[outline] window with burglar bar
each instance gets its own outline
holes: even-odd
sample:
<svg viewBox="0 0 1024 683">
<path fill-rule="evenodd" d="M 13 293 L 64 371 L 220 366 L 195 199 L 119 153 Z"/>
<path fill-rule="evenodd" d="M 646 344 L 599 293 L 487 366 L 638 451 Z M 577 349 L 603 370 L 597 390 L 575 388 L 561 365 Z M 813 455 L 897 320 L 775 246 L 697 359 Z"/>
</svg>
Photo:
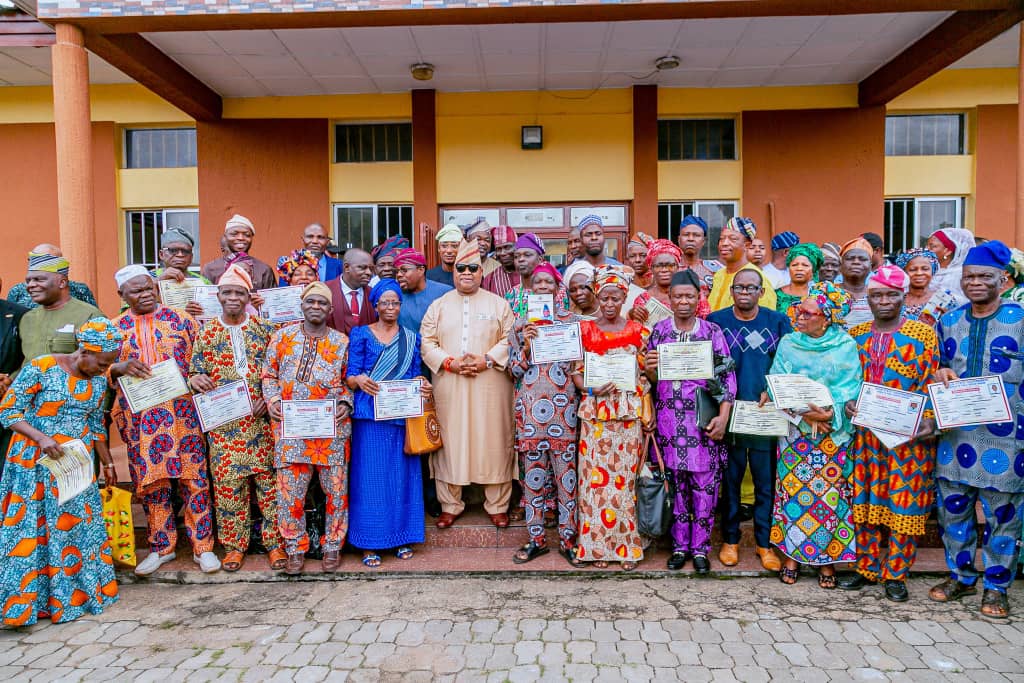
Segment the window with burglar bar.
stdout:
<svg viewBox="0 0 1024 683">
<path fill-rule="evenodd" d="M 735 119 L 669 119 L 658 121 L 658 157 L 659 161 L 684 160 L 735 160 L 736 154 Z"/>
<path fill-rule="evenodd" d="M 125 129 L 125 167 L 130 169 L 145 168 L 169 168 L 197 166 L 196 130 L 192 128 L 161 128 L 157 129 Z"/>
<path fill-rule="evenodd" d="M 126 211 L 126 263 L 142 265 L 152 270 L 159 266 L 160 237 L 165 230 L 174 228 L 181 230 L 193 238 L 194 243 L 192 267 L 198 268 L 200 264 L 198 209 L 154 209 Z"/>
<path fill-rule="evenodd" d="M 885 156 L 956 155 L 965 154 L 965 116 L 961 114 L 931 114 L 929 115 L 892 115 L 886 117 L 885 146 Z"/>
<path fill-rule="evenodd" d="M 412 123 L 380 123 L 378 124 L 336 124 L 335 129 L 335 163 L 354 163 L 412 161 Z"/>
<path fill-rule="evenodd" d="M 884 214 L 884 236 L 886 253 L 894 254 L 916 247 L 923 247 L 931 233 L 941 228 L 961 228 L 963 224 L 964 201 L 962 197 L 886 198 Z"/>
<path fill-rule="evenodd" d="M 671 202 L 659 203 L 658 237 L 678 244 L 679 225 L 684 217 L 690 215 L 698 215 L 707 222 L 709 228 L 701 254 L 702 259 L 716 259 L 718 242 L 722 227 L 728 220 L 736 215 L 737 209 L 736 202 L 728 201 L 688 201 L 686 202 Z"/>
<path fill-rule="evenodd" d="M 335 242 L 343 251 L 352 248 L 359 248 L 369 251 L 392 236 L 400 234 L 409 240 L 410 244 L 414 243 L 413 207 L 409 205 L 367 205 L 335 205 Z"/>
</svg>

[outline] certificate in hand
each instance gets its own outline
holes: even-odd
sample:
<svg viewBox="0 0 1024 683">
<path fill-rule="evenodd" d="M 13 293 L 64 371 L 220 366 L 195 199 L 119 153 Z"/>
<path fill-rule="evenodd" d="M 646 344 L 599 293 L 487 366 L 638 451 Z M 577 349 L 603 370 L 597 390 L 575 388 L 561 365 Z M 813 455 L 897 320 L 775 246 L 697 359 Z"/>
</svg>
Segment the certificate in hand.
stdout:
<svg viewBox="0 0 1024 683">
<path fill-rule="evenodd" d="M 673 316 L 671 309 L 664 304 L 654 296 L 650 296 L 647 301 L 644 307 L 648 313 L 648 317 L 645 326 L 650 329 L 657 323 Z"/>
<path fill-rule="evenodd" d="M 301 300 L 302 286 L 293 286 L 270 289 L 258 290 L 264 301 L 263 305 L 260 310 L 261 316 L 273 323 L 282 323 L 299 321 L 303 319 L 301 308 Z"/>
<path fill-rule="evenodd" d="M 736 401 L 733 405 L 729 431 L 738 434 L 747 434 L 768 437 L 784 437 L 789 434 L 790 422 L 784 413 L 777 409 L 773 403 L 768 402 L 761 408 L 756 401 Z"/>
<path fill-rule="evenodd" d="M 531 341 L 531 356 L 533 364 L 541 364 L 565 361 L 577 361 L 583 358 L 580 326 L 578 322 L 568 324 L 542 325 L 537 327 L 537 337 Z"/>
<path fill-rule="evenodd" d="M 630 353 L 601 355 L 589 352 L 585 354 L 584 377 L 584 386 L 590 388 L 598 388 L 612 382 L 620 391 L 636 391 L 637 381 L 637 368 L 636 357 Z"/>
<path fill-rule="evenodd" d="M 253 406 L 247 385 L 242 379 L 222 385 L 205 393 L 193 395 L 193 400 L 197 410 L 203 432 L 208 432 L 220 426 L 252 414 Z"/>
<path fill-rule="evenodd" d="M 819 407 L 833 406 L 834 402 L 827 387 L 802 375 L 796 374 L 768 374 L 766 378 L 776 407 L 781 410 L 787 410 L 806 411 L 811 403 Z"/>
<path fill-rule="evenodd" d="M 919 394 L 870 383 L 863 383 L 856 405 L 856 416 L 851 420 L 853 424 L 870 429 L 873 432 L 882 431 L 909 438 L 916 437 L 924 408 L 925 397 Z"/>
<path fill-rule="evenodd" d="M 151 377 L 143 379 L 127 376 L 120 377 L 118 381 L 132 413 L 138 414 L 170 400 L 189 394 L 188 388 L 174 359 L 169 359 L 150 366 Z"/>
<path fill-rule="evenodd" d="M 1009 422 L 1013 420 L 1002 379 L 998 376 L 987 376 L 950 381 L 948 387 L 940 383 L 929 384 L 928 389 L 935 412 L 937 425 L 941 429 L 952 429 L 966 426 Z"/>
<path fill-rule="evenodd" d="M 90 451 L 83 441 L 76 439 L 61 444 L 62 455 L 58 460 L 46 455 L 41 456 L 37 462 L 51 473 L 55 477 L 58 493 L 58 504 L 62 505 L 71 500 L 89 488 L 93 481 L 93 470 L 92 457 Z"/>
<path fill-rule="evenodd" d="M 552 321 L 554 316 L 554 299 L 553 295 L 547 294 L 527 294 L 527 320 L 531 322 L 539 321 L 543 320 Z"/>
<path fill-rule="evenodd" d="M 203 320 L 211 320 L 218 317 L 222 314 L 222 306 L 217 298 L 218 288 L 216 285 L 202 285 L 195 288 L 193 300 L 203 308 L 203 314 L 199 317 Z"/>
<path fill-rule="evenodd" d="M 322 400 L 302 400 L 282 401 L 281 405 L 282 413 L 281 438 L 328 439 L 334 439 L 337 434 L 336 416 L 337 412 L 335 399 L 324 399 Z"/>
<path fill-rule="evenodd" d="M 385 420 L 418 417 L 423 415 L 423 401 L 421 393 L 422 382 L 418 379 L 406 380 L 384 381 L 378 382 L 379 390 L 374 400 L 374 420 Z"/>
<path fill-rule="evenodd" d="M 660 344 L 657 348 L 658 356 L 658 379 L 663 380 L 696 380 L 709 379 L 713 377 L 713 350 L 711 340 Z"/>
<path fill-rule="evenodd" d="M 162 280 L 158 282 L 160 293 L 162 303 L 166 306 L 179 309 L 184 309 L 187 304 L 194 300 L 196 287 L 204 285 L 203 280 L 196 278 L 187 278 L 181 283 L 171 280 Z"/>
</svg>

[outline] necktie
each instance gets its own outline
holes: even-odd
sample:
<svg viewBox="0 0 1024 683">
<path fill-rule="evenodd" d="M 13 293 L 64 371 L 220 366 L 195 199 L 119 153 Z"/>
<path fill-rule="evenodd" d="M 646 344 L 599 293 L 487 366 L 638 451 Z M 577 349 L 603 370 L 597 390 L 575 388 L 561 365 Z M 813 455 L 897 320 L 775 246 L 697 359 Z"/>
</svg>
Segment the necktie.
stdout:
<svg viewBox="0 0 1024 683">
<path fill-rule="evenodd" d="M 353 316 L 359 316 L 359 304 L 356 290 L 352 290 L 350 293 L 350 310 Z"/>
</svg>

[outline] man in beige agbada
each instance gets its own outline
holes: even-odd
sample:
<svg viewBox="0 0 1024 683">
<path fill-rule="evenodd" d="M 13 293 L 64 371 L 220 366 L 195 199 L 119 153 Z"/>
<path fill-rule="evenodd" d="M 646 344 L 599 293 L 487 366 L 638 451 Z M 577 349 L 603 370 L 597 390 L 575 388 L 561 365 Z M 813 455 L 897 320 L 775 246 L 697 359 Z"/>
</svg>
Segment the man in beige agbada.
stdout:
<svg viewBox="0 0 1024 683">
<path fill-rule="evenodd" d="M 421 325 L 423 360 L 433 373 L 434 394 L 444 447 L 432 457 L 431 466 L 443 512 L 435 522 L 438 528 L 449 528 L 463 511 L 462 487 L 472 483 L 484 485 L 486 511 L 497 528 L 507 526 L 513 474 L 513 393 L 511 381 L 504 371 L 508 358 L 508 337 L 515 318 L 506 300 L 480 288 L 483 272 L 477 242 L 461 241 L 454 267 L 455 290 L 446 293 L 429 306 Z"/>
</svg>

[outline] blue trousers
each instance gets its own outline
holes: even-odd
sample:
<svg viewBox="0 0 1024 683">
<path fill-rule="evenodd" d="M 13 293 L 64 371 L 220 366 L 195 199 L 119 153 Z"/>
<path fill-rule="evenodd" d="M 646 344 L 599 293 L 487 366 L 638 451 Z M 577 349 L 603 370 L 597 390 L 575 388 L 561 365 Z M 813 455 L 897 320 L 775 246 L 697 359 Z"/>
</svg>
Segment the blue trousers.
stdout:
<svg viewBox="0 0 1024 683">
<path fill-rule="evenodd" d="M 977 500 L 981 501 L 985 522 L 982 543 L 982 560 L 984 565 L 983 584 L 985 589 L 1005 592 L 1014 578 L 1018 556 L 1018 544 L 1022 531 L 1022 517 L 1024 505 L 1024 493 L 1009 493 L 983 489 L 939 478 L 937 482 L 937 499 L 938 521 L 945 550 L 946 561 L 953 578 L 967 585 L 974 585 L 982 574 L 974 565 L 977 538 L 975 508 Z"/>
<path fill-rule="evenodd" d="M 737 445 L 730 445 L 728 451 L 728 460 L 722 494 L 725 499 L 725 515 L 723 525 L 723 539 L 725 543 L 736 544 L 741 540 L 740 521 L 741 489 L 748 463 L 751 471 L 754 489 L 753 520 L 756 546 L 766 548 L 771 547 L 770 536 L 774 490 L 775 464 L 775 454 L 773 450 L 749 448 Z"/>
</svg>

